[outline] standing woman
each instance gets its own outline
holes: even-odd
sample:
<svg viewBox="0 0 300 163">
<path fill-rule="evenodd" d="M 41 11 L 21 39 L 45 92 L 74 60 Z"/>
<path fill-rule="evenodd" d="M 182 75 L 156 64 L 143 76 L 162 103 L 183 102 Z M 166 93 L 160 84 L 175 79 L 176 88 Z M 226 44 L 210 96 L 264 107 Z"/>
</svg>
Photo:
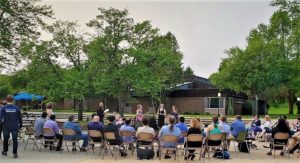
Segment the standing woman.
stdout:
<svg viewBox="0 0 300 163">
<path fill-rule="evenodd" d="M 99 106 L 97 110 L 96 108 L 97 117 L 98 115 L 100 119 L 100 123 L 101 121 L 104 125 L 104 114 L 105 116 L 104 111 L 104 107 L 103 102 L 99 102 Z"/>
<path fill-rule="evenodd" d="M 137 121 L 141 122 L 144 116 L 143 113 L 143 108 L 141 104 L 138 104 L 137 107 L 136 113 L 136 117 Z"/>
<path fill-rule="evenodd" d="M 160 104 L 160 108 L 158 110 L 158 124 L 159 128 L 163 128 L 161 127 L 164 126 L 165 122 L 166 110 L 164 108 L 164 104 Z"/>
<path fill-rule="evenodd" d="M 172 109 L 170 113 L 171 116 L 172 114 L 175 118 L 176 120 L 176 124 L 178 122 L 179 118 L 179 114 L 178 114 L 175 104 L 174 106 L 173 104 Z"/>
</svg>

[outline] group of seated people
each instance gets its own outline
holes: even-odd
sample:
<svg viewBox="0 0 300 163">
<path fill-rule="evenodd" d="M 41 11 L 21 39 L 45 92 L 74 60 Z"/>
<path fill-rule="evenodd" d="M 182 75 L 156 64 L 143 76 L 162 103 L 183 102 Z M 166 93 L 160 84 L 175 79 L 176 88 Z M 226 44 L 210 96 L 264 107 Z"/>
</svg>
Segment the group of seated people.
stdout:
<svg viewBox="0 0 300 163">
<path fill-rule="evenodd" d="M 271 127 L 270 117 L 266 115 L 265 121 L 262 126 L 258 116 L 256 116 L 249 129 L 246 128 L 241 115 L 237 115 L 234 121 L 229 126 L 227 123 L 226 116 L 222 115 L 221 117 L 215 116 L 212 117 L 212 123 L 204 127 L 199 118 L 191 119 L 189 127 L 186 125 L 184 117 L 180 117 L 177 124 L 175 116 L 169 116 L 169 122 L 159 130 L 155 117 L 149 117 L 151 118 L 144 117 L 142 120 L 142 126 L 137 128 L 133 128 L 131 119 L 125 119 L 118 116 L 117 117 L 112 115 L 107 116 L 108 123 L 104 125 L 96 114 L 92 114 L 92 121 L 87 124 L 88 130 L 96 130 L 102 133 L 113 132 L 115 136 L 115 140 L 106 140 L 113 145 L 122 145 L 123 142 L 135 142 L 141 133 L 149 133 L 153 135 L 154 139 L 159 140 L 166 135 L 175 135 L 178 139 L 178 143 L 184 143 L 185 139 L 181 136 L 183 132 L 187 133 L 187 136 L 191 134 L 202 134 L 204 138 L 204 141 L 194 142 L 185 142 L 190 147 L 198 147 L 205 143 L 206 143 L 205 138 L 208 135 L 220 134 L 225 133 L 228 143 L 238 137 L 239 132 L 250 131 L 256 133 L 272 133 L 272 137 L 279 132 L 293 134 L 292 138 L 290 141 L 288 149 L 292 151 L 300 139 L 300 118 L 298 118 L 298 122 L 295 124 L 296 130 L 292 133 L 288 125 L 288 121 L 282 117 L 278 119 L 278 122 Z M 74 139 L 74 137 L 65 137 L 60 134 L 58 125 L 55 120 L 55 116 L 53 113 L 47 121 L 46 119 L 47 113 L 43 112 L 41 117 L 37 119 L 34 126 L 35 132 L 35 136 L 40 137 L 52 138 L 55 137 L 59 140 L 58 144 L 56 148 L 57 151 L 61 150 L 63 139 Z M 65 121 L 63 128 L 66 129 L 73 129 L 76 134 L 76 139 L 82 139 L 83 143 L 80 149 L 82 151 L 87 151 L 89 135 L 83 133 L 79 125 L 73 122 L 75 117 L 71 115 L 66 123 Z M 51 128 L 54 132 L 50 135 L 43 134 L 43 128 Z M 188 155 L 184 158 L 193 160 L 195 158 L 194 151 L 190 150 Z M 121 136 L 121 131 L 129 131 L 133 133 L 130 137 Z M 173 147 L 178 144 L 162 143 L 161 147 Z M 165 159 L 171 158 L 170 152 L 166 152 Z M 101 138 L 90 138 L 94 141 L 102 142 Z M 127 154 L 121 151 L 120 150 L 121 156 L 126 156 Z M 71 150 L 76 151 L 76 147 Z"/>
<path fill-rule="evenodd" d="M 274 139 L 275 134 L 280 133 L 288 133 L 290 137 L 289 143 L 288 140 L 284 140 L 282 143 L 281 140 L 274 140 L 275 143 L 281 143 L 288 144 L 287 150 L 291 155 L 297 149 L 299 145 L 298 144 L 300 140 L 300 117 L 298 117 L 296 122 L 291 124 L 291 128 L 288 120 L 287 122 L 287 117 L 285 116 L 279 116 L 277 122 L 276 122 L 272 125 L 269 115 L 266 115 L 264 119 L 264 123 L 262 124 L 260 120 L 260 116 L 256 115 L 250 126 L 249 130 L 255 137 L 259 132 L 260 134 L 259 138 L 266 138 L 267 134 L 272 139 Z M 271 155 L 271 151 L 273 148 L 271 144 L 270 143 L 270 147 L 266 146 L 263 147 L 270 148 L 270 150 L 267 154 L 267 155 Z M 279 154 L 284 155 L 283 151 Z"/>
</svg>

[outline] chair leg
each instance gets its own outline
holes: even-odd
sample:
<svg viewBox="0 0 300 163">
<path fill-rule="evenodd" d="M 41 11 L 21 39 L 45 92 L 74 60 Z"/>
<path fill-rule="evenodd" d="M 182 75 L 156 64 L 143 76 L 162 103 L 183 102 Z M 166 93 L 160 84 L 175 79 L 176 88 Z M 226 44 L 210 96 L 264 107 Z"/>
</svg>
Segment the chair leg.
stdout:
<svg viewBox="0 0 300 163">
<path fill-rule="evenodd" d="M 29 137 L 26 141 L 26 143 L 24 149 L 25 151 L 26 149 L 26 148 L 29 142 Z"/>
<path fill-rule="evenodd" d="M 69 151 L 69 149 L 66 141 L 65 140 L 65 145 L 67 149 L 68 153 Z"/>
<path fill-rule="evenodd" d="M 273 157 L 275 160 L 275 147 L 273 145 L 274 150 L 273 148 Z"/>
</svg>

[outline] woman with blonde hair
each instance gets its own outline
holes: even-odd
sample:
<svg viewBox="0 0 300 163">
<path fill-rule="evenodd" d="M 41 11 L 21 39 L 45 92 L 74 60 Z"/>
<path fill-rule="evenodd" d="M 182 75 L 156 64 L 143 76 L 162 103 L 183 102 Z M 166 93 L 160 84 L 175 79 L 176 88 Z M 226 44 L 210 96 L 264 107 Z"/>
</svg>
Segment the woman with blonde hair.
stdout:
<svg viewBox="0 0 300 163">
<path fill-rule="evenodd" d="M 265 115 L 265 119 L 264 117 L 265 120 L 262 126 L 261 125 L 262 129 L 262 132 L 260 138 L 264 137 L 262 138 L 265 139 L 265 135 L 267 131 L 268 132 L 269 131 L 270 133 L 271 128 L 270 130 L 271 124 L 271 120 L 269 115 Z"/>
<path fill-rule="evenodd" d="M 195 119 L 191 119 L 190 123 L 190 127 L 187 133 L 187 135 L 194 134 L 202 134 L 200 123 L 198 119 L 194 118 Z M 198 147 L 202 145 L 202 141 L 196 142 L 191 142 L 187 141 L 188 148 L 189 147 Z M 193 160 L 195 158 L 195 154 L 193 154 L 195 150 L 189 150 L 189 154 L 185 157 L 185 160 L 189 159 Z"/>
</svg>

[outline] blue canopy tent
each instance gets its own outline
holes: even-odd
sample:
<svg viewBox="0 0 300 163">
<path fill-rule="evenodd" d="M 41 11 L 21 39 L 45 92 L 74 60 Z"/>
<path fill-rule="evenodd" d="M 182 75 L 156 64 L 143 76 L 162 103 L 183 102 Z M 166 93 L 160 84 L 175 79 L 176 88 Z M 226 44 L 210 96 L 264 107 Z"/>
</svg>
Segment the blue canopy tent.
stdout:
<svg viewBox="0 0 300 163">
<path fill-rule="evenodd" d="M 45 97 L 40 95 L 30 94 L 25 92 L 21 92 L 21 93 L 14 94 L 16 95 L 13 97 L 15 101 L 23 101 L 21 100 L 25 101 L 29 101 L 33 100 L 42 101 L 44 98 Z"/>
<path fill-rule="evenodd" d="M 14 97 L 13 97 L 15 101 L 26 101 L 26 107 L 28 104 L 27 102 L 30 101 L 34 100 L 38 101 L 42 101 L 44 98 L 44 96 L 34 94 L 30 94 L 25 92 L 22 92 L 15 94 Z"/>
</svg>

